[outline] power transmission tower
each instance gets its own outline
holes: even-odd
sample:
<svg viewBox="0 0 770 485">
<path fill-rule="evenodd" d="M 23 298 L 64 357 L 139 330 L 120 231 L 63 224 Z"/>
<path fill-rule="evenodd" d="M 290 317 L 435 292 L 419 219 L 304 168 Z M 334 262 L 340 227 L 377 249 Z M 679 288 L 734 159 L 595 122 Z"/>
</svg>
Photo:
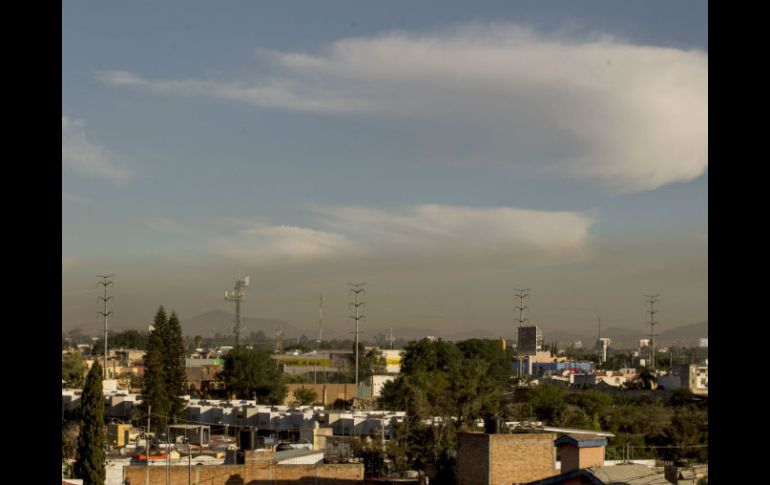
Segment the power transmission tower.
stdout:
<svg viewBox="0 0 770 485">
<path fill-rule="evenodd" d="M 318 342 L 317 342 L 319 352 L 321 349 L 322 340 L 323 336 L 322 332 L 323 312 L 323 295 L 321 294 L 319 298 L 319 331 Z"/>
<path fill-rule="evenodd" d="M 651 351 L 652 371 L 654 372 L 656 368 L 655 359 L 655 341 L 654 339 L 656 335 L 654 331 L 654 326 L 660 322 L 655 322 L 655 314 L 659 312 L 654 309 L 655 305 L 659 300 L 659 294 L 653 295 L 644 295 L 646 300 L 646 304 L 650 305 L 650 310 L 646 310 L 650 315 L 650 321 L 648 322 L 650 326 Z"/>
<path fill-rule="evenodd" d="M 96 275 L 104 280 L 97 283 L 104 287 L 104 296 L 99 298 L 104 302 L 104 312 L 97 312 L 104 317 L 104 360 L 103 379 L 107 380 L 107 367 L 108 345 L 108 316 L 114 312 L 107 310 L 107 303 L 112 297 L 107 295 L 107 287 L 114 283 L 110 280 L 115 274 L 111 274 L 107 275 Z"/>
<path fill-rule="evenodd" d="M 514 308 L 518 311 L 519 315 L 516 321 L 518 324 L 518 330 L 529 320 L 524 317 L 524 311 L 529 308 L 524 304 L 525 300 L 529 295 L 529 288 L 517 288 L 515 296 L 519 298 L 519 304 Z M 518 367 L 518 378 L 521 379 L 523 375 L 523 359 L 521 346 L 520 329 L 517 336 L 518 347 L 517 350 L 519 364 Z"/>
<path fill-rule="evenodd" d="M 367 284 L 364 282 L 362 283 L 349 283 L 350 288 L 348 292 L 354 294 L 354 301 L 349 303 L 349 308 L 352 307 L 355 309 L 355 314 L 348 317 L 355 320 L 356 327 L 355 334 L 355 387 L 358 388 L 359 382 L 359 334 L 363 332 L 359 332 L 359 320 L 366 318 L 364 315 L 360 315 L 359 308 L 364 305 L 364 302 L 359 302 L 359 294 L 364 293 L 366 289 L 362 288 Z"/>
<path fill-rule="evenodd" d="M 237 280 L 232 293 L 225 291 L 224 295 L 225 301 L 231 301 L 235 302 L 235 320 L 234 324 L 235 344 L 236 349 L 240 343 L 241 324 L 240 326 L 240 303 L 244 300 L 245 296 L 242 289 L 249 286 L 249 275 L 244 278 Z"/>
</svg>

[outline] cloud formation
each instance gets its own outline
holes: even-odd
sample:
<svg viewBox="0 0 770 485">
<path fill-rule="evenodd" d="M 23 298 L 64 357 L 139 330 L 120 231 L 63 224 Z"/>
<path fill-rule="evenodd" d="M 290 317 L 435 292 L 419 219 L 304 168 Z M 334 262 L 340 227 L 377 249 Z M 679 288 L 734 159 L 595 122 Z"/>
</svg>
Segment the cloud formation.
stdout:
<svg viewBox="0 0 770 485">
<path fill-rule="evenodd" d="M 257 224 L 244 228 L 234 237 L 218 239 L 214 244 L 221 255 L 233 259 L 258 264 L 281 263 L 296 263 L 333 258 L 345 252 L 352 253 L 358 252 L 357 246 L 343 235 L 299 227 L 282 225 L 278 226 L 263 224 Z"/>
<path fill-rule="evenodd" d="M 323 260 L 335 261 L 354 258 L 415 257 L 426 260 L 451 256 L 467 259 L 482 258 L 497 254 L 519 259 L 545 258 L 554 262 L 572 261 L 590 255 L 589 230 L 594 221 L 593 217 L 581 213 L 541 211 L 503 207 L 479 208 L 427 204 L 412 207 L 402 211 L 387 211 L 357 207 L 316 208 L 321 217 L 322 230 L 290 226 L 276 226 L 263 223 L 256 223 L 242 229 L 237 236 L 218 240 L 216 244 L 221 254 L 231 258 L 257 263 L 282 262 L 305 262 Z"/>
<path fill-rule="evenodd" d="M 462 157 L 452 162 L 502 166 L 534 166 L 558 173 L 599 179 L 613 191 L 628 192 L 650 190 L 672 182 L 691 180 L 703 173 L 707 165 L 708 105 L 708 58 L 705 52 L 633 44 L 607 37 L 580 40 L 547 37 L 514 25 L 470 27 L 442 35 L 418 36 L 396 33 L 370 38 L 340 39 L 318 53 L 267 52 L 272 72 L 246 80 L 152 80 L 124 70 L 101 73 L 98 78 L 109 85 L 137 87 L 161 94 L 219 97 L 264 107 L 313 112 L 381 116 L 405 123 L 426 146 L 424 157 L 438 160 Z"/>
<path fill-rule="evenodd" d="M 82 120 L 62 116 L 62 165 L 84 176 L 99 178 L 121 183 L 131 177 L 131 171 L 116 162 L 117 156 L 104 147 L 90 141 L 86 137 L 84 127 L 86 123 Z"/>
</svg>

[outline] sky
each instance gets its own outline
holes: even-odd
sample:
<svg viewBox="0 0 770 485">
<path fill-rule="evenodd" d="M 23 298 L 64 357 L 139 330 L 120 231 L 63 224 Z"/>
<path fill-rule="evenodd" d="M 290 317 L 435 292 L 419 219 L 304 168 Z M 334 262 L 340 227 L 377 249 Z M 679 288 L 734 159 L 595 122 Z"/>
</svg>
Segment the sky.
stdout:
<svg viewBox="0 0 770 485">
<path fill-rule="evenodd" d="M 364 333 L 368 328 L 431 328 L 444 333 L 481 329 L 513 339 L 517 288 L 529 288 L 529 321 L 546 330 L 593 331 L 600 316 L 604 327 L 645 328 L 644 294 L 660 294 L 657 330 L 707 321 L 708 185 L 708 21 L 706 1 L 296 2 L 105 2 L 72 0 L 62 4 L 62 328 L 96 332 L 102 325 L 97 274 L 114 273 L 111 327 L 145 329 L 160 304 L 186 318 L 215 309 L 232 310 L 222 295 L 240 276 L 251 276 L 243 316 L 280 319 L 311 333 L 317 328 L 319 295 L 323 293 L 325 331 L 345 335 L 350 331 L 348 282 L 366 281 Z"/>
</svg>

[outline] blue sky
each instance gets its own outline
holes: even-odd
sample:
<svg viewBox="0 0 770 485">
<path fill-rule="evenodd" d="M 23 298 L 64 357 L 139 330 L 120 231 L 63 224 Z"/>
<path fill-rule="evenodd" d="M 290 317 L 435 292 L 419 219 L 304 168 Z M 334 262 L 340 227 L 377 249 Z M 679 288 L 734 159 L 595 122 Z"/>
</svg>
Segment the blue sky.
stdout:
<svg viewBox="0 0 770 485">
<path fill-rule="evenodd" d="M 216 8 L 209 2 L 71 2 L 62 7 L 62 213 L 63 327 L 98 328 L 94 273 L 116 272 L 116 325 L 143 327 L 159 303 L 175 308 L 183 318 L 214 308 L 227 308 L 220 295 L 240 272 L 252 275 L 254 298 L 243 309 L 249 315 L 282 319 L 312 329 L 318 292 L 328 295 L 330 326 L 345 329 L 347 280 L 368 280 L 372 326 L 430 326 L 451 331 L 472 323 L 503 334 L 512 322 L 512 288 L 533 287 L 532 320 L 546 328 L 579 328 L 601 313 L 609 325 L 637 327 L 644 316 L 642 293 L 661 292 L 671 326 L 707 319 L 707 2 L 368 2 L 232 2 Z"/>
</svg>

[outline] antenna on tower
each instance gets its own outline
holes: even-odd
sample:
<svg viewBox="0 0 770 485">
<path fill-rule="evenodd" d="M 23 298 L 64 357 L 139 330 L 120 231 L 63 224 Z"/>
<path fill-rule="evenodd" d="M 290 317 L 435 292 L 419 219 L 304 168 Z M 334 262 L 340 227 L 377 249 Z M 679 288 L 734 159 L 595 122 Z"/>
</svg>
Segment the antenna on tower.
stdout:
<svg viewBox="0 0 770 485">
<path fill-rule="evenodd" d="M 651 343 L 650 341 L 651 353 L 652 369 L 654 372 L 656 367 L 655 360 L 655 344 L 654 337 L 658 334 L 655 334 L 654 330 L 654 326 L 660 322 L 655 322 L 655 314 L 659 312 L 654 309 L 655 305 L 659 300 L 659 294 L 653 295 L 643 295 L 646 300 L 646 304 L 650 305 L 650 310 L 646 310 L 650 315 L 650 321 L 648 322 L 650 326 L 650 333 Z"/>
<path fill-rule="evenodd" d="M 349 303 L 349 308 L 352 307 L 355 309 L 355 314 L 348 317 L 355 320 L 356 328 L 355 333 L 355 387 L 358 388 L 359 380 L 359 334 L 363 332 L 359 332 L 359 321 L 367 317 L 359 314 L 359 307 L 364 305 L 364 302 L 359 302 L 359 294 L 366 292 L 363 287 L 367 284 L 363 282 L 361 283 L 349 283 L 350 288 L 348 292 L 354 295 L 354 301 Z"/>
<path fill-rule="evenodd" d="M 107 287 L 114 283 L 110 280 L 115 274 L 111 274 L 107 275 L 96 275 L 104 280 L 97 283 L 104 286 L 104 296 L 98 298 L 104 301 L 104 312 L 97 312 L 104 317 L 104 360 L 103 379 L 107 380 L 107 367 L 108 345 L 108 316 L 114 312 L 107 310 L 107 302 L 113 297 L 107 295 Z"/>
<path fill-rule="evenodd" d="M 245 295 L 241 289 L 248 287 L 250 278 L 247 275 L 244 279 L 239 279 L 235 282 L 234 289 L 232 293 L 225 291 L 224 296 L 225 300 L 235 302 L 235 320 L 233 329 L 235 336 L 235 347 L 237 348 L 240 343 L 241 326 L 240 321 L 240 303 L 245 299 Z"/>
</svg>

